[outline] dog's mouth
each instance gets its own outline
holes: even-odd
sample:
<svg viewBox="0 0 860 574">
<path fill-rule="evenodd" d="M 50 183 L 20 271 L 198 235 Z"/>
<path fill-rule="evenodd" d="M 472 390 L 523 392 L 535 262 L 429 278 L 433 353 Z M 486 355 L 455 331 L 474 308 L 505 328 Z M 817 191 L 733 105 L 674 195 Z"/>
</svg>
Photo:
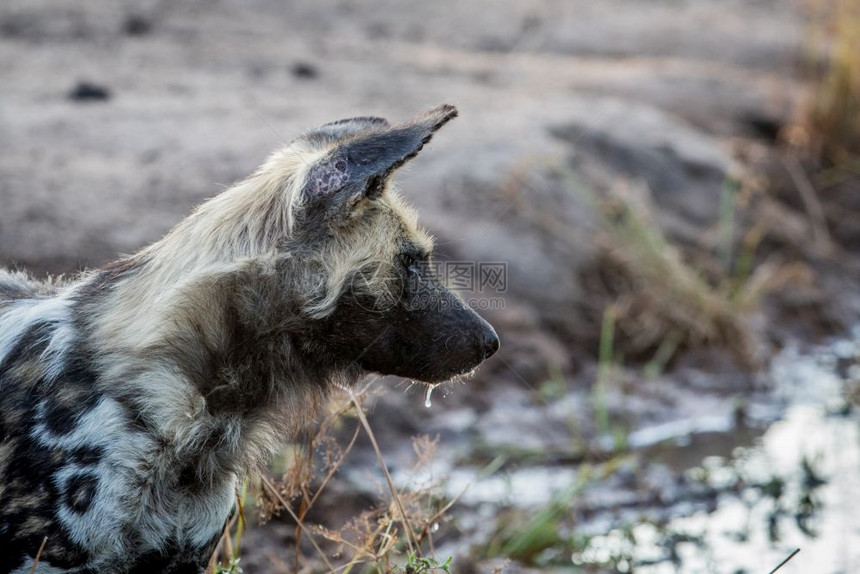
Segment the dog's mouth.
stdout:
<svg viewBox="0 0 860 574">
<path fill-rule="evenodd" d="M 473 367 L 465 368 L 447 379 L 435 384 L 452 383 L 465 383 L 472 378 L 473 378 L 479 367 L 478 365 Z"/>
<path fill-rule="evenodd" d="M 467 367 L 452 373 L 444 373 L 422 374 L 413 373 L 393 372 L 388 373 L 380 371 L 367 364 L 360 363 L 360 368 L 367 373 L 376 373 L 384 376 L 389 375 L 398 376 L 408 380 L 428 386 L 435 387 L 446 384 L 464 384 L 473 378 L 479 367 L 477 366 Z"/>
<path fill-rule="evenodd" d="M 412 380 L 430 387 L 436 387 L 448 384 L 466 384 L 469 380 L 473 378 L 478 370 L 477 366 L 473 367 L 467 368 L 453 374 L 435 377 L 429 377 L 425 379 L 418 377 L 411 377 Z"/>
<path fill-rule="evenodd" d="M 386 375 L 392 375 L 431 385 L 437 385 L 448 382 L 456 382 L 463 383 L 472 378 L 477 368 L 499 349 L 498 336 L 487 323 L 485 333 L 467 338 L 458 333 L 446 336 L 439 335 L 425 342 L 410 339 L 399 333 L 392 331 L 388 337 L 381 338 L 367 349 L 358 360 L 360 367 L 366 371 Z"/>
<path fill-rule="evenodd" d="M 436 388 L 443 385 L 464 384 L 471 378 L 472 378 L 477 370 L 477 366 L 465 371 L 457 374 L 442 381 L 436 382 L 417 381 L 424 384 L 424 406 L 429 409 L 432 405 L 432 395 Z"/>
</svg>

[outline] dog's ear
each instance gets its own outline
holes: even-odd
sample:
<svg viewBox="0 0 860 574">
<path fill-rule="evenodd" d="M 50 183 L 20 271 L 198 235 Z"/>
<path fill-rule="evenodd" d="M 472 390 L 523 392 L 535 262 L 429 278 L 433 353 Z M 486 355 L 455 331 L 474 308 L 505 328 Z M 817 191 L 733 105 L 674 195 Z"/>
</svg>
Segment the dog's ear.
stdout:
<svg viewBox="0 0 860 574">
<path fill-rule="evenodd" d="M 306 138 L 315 139 L 322 143 L 333 143 L 353 135 L 364 132 L 375 130 L 382 130 L 390 127 L 389 122 L 384 118 L 369 116 L 362 116 L 335 121 L 325 124 L 306 135 Z"/>
<path fill-rule="evenodd" d="M 343 212 L 363 199 L 375 199 L 383 192 L 387 180 L 391 173 L 417 154 L 438 129 L 457 115 L 457 110 L 452 105 L 442 105 L 409 122 L 393 126 L 381 118 L 355 118 L 327 124 L 307 136 L 312 142 L 329 144 L 331 148 L 327 154 L 309 167 L 298 198 L 299 207 L 307 211 L 329 215 Z"/>
</svg>

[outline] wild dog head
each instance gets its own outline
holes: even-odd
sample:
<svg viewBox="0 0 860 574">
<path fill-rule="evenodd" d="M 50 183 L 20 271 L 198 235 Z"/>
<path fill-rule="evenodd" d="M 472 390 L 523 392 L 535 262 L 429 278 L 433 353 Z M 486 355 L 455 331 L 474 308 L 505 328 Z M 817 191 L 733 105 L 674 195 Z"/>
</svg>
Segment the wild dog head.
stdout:
<svg viewBox="0 0 860 574">
<path fill-rule="evenodd" d="M 304 136 L 290 147 L 305 158 L 300 166 L 289 214 L 290 234 L 281 245 L 294 261 L 302 261 L 304 269 L 317 269 L 316 288 L 308 291 L 303 312 L 312 319 L 302 327 L 307 347 L 348 369 L 351 364 L 365 371 L 394 375 L 435 383 L 470 371 L 498 350 L 500 340 L 491 326 L 466 305 L 431 271 L 433 240 L 418 224 L 416 216 L 388 182 L 394 171 L 416 155 L 438 129 L 458 114 L 453 106 L 441 106 L 407 123 L 395 126 L 380 118 L 361 117 L 328 124 Z"/>
<path fill-rule="evenodd" d="M 261 467 L 284 438 L 294 437 L 316 419 L 332 383 L 348 383 L 368 371 L 438 382 L 472 369 L 499 348 L 496 333 L 422 264 L 432 257 L 432 242 L 388 182 L 392 172 L 416 154 L 436 130 L 456 115 L 453 107 L 441 107 L 409 123 L 393 126 L 377 118 L 359 118 L 322 126 L 273 155 L 257 173 L 206 202 L 156 244 L 57 289 L 0 270 L 0 493 L 0 572 L 23 571 L 37 556 L 51 572 L 203 571 L 224 528 L 241 475 Z"/>
</svg>

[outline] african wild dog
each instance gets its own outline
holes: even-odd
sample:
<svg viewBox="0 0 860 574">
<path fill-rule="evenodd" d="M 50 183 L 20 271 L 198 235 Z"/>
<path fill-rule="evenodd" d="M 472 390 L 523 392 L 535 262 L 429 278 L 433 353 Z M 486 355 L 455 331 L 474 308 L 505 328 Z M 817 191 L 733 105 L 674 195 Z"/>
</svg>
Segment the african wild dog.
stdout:
<svg viewBox="0 0 860 574">
<path fill-rule="evenodd" d="M 44 537 L 48 537 L 38 565 L 43 572 L 202 572 L 230 512 L 238 478 L 266 461 L 279 444 L 313 421 L 332 386 L 352 384 L 369 371 L 436 383 L 471 370 L 497 350 L 499 341 L 491 326 L 466 307 L 421 263 L 431 256 L 432 241 L 388 183 L 392 171 L 414 156 L 440 127 L 457 115 L 453 106 L 442 106 L 408 123 L 393 126 L 381 118 L 363 117 L 331 123 L 304 135 L 271 156 L 255 174 L 207 202 L 162 239 L 138 253 L 66 284 L 40 284 L 17 272 L 0 273 L 0 573 L 28 572 Z"/>
</svg>

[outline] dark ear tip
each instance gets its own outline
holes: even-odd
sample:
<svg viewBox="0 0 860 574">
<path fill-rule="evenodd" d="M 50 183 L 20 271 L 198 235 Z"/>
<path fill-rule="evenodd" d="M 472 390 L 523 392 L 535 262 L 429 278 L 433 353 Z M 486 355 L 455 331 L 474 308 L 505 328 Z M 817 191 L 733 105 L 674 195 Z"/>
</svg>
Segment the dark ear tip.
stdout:
<svg viewBox="0 0 860 574">
<path fill-rule="evenodd" d="M 458 116 L 458 110 L 454 105 L 450 104 L 442 104 L 430 111 L 434 113 L 444 114 L 446 117 L 451 118 Z"/>
</svg>

